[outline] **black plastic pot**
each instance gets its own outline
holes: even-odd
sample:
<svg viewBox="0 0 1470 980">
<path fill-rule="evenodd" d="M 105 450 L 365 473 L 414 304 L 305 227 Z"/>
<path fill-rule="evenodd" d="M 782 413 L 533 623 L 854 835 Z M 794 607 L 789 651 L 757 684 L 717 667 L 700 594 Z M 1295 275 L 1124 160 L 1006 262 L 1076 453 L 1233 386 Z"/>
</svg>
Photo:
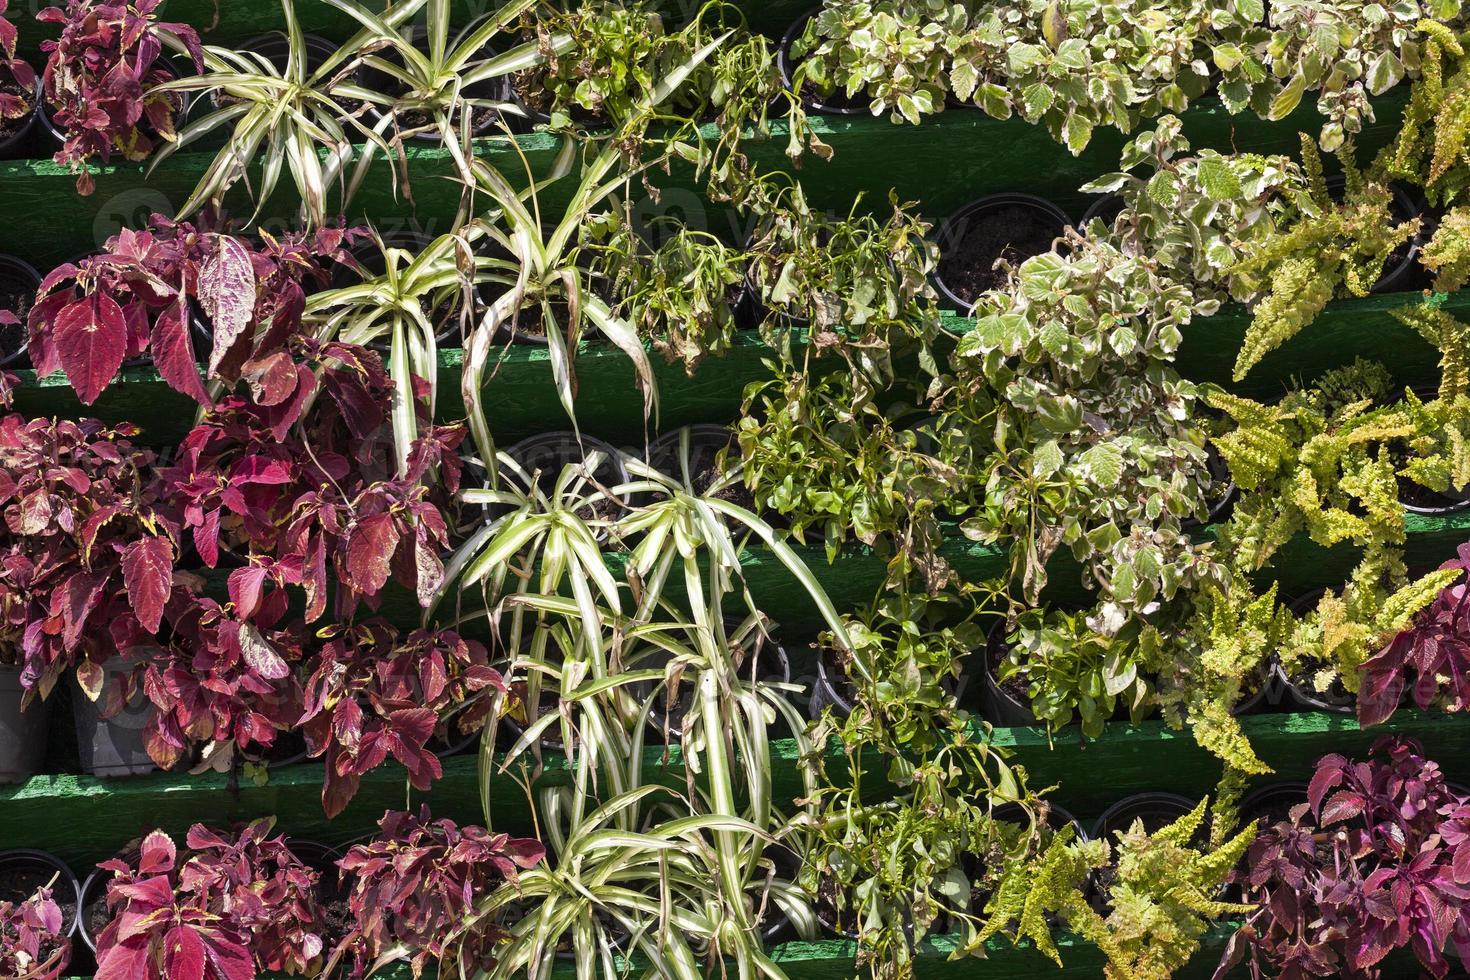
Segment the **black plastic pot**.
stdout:
<svg viewBox="0 0 1470 980">
<path fill-rule="evenodd" d="M 459 89 L 463 97 L 487 99 L 502 103 L 512 102 L 512 94 L 507 78 L 496 77 Z M 364 87 L 387 94 L 390 86 L 399 83 L 391 76 L 365 66 L 360 72 Z M 474 127 L 472 135 L 478 137 L 497 132 L 502 113 L 496 112 L 487 119 Z M 443 142 L 436 127 L 424 132 L 416 132 L 408 139 L 423 144 L 438 144 Z M 387 115 L 384 107 L 369 104 L 364 124 L 373 127 Z M 416 45 L 423 46 L 423 32 L 416 27 L 412 32 Z M 398 60 L 397 54 L 390 49 L 379 54 L 386 59 Z M 454 37 L 446 50 L 452 50 L 460 39 Z M 419 124 L 409 124 L 405 129 L 417 129 Z M 393 129 L 391 125 L 385 135 L 391 136 Z M 466 30 L 474 30 L 477 25 L 470 25 Z M 454 124 L 457 132 L 459 123 L 457 117 Z M 462 111 L 462 105 L 457 102 L 456 106 Z"/>
<path fill-rule="evenodd" d="M 1374 294 L 1398 292 L 1408 288 L 1408 281 L 1414 274 L 1417 260 L 1424 238 L 1422 230 L 1409 239 L 1408 246 L 1403 256 L 1391 265 L 1386 264 L 1383 273 L 1370 290 Z M 1410 220 L 1421 213 L 1422 208 L 1404 188 L 1397 184 L 1392 184 L 1388 187 L 1392 195 L 1390 210 L 1399 223 Z M 1340 174 L 1326 178 L 1327 191 L 1335 199 L 1339 199 L 1346 189 L 1346 178 Z"/>
<path fill-rule="evenodd" d="M 284 31 L 271 31 L 256 35 L 244 41 L 238 49 L 241 53 L 252 53 L 262 56 L 279 71 L 285 71 L 290 50 L 289 39 Z M 308 32 L 302 36 L 307 56 L 306 69 L 308 76 L 339 51 L 340 45 L 321 35 Z"/>
<path fill-rule="evenodd" d="M 1307 783 L 1289 782 L 1269 785 L 1256 790 L 1246 796 L 1238 807 L 1242 827 L 1253 821 L 1263 820 L 1269 825 L 1288 820 L 1288 813 L 1291 808 L 1307 801 Z"/>
<path fill-rule="evenodd" d="M 0 368 L 21 366 L 26 362 L 28 339 L 26 317 L 43 278 L 34 267 L 21 259 L 6 255 L 0 255 L 0 308 L 15 314 L 20 321 L 18 325 L 0 327 Z"/>
<path fill-rule="evenodd" d="M 690 478 L 693 479 L 715 464 L 719 454 L 727 449 L 734 449 L 738 455 L 738 444 L 735 432 L 727 426 L 712 424 L 695 424 L 688 427 Z M 661 435 L 650 443 L 645 458 L 649 466 L 675 479 L 683 480 L 684 476 L 680 467 L 680 446 L 682 429 L 675 429 Z M 702 492 L 708 485 L 695 480 L 695 489 Z"/>
<path fill-rule="evenodd" d="M 1079 229 L 1084 229 L 1096 218 L 1101 218 L 1106 225 L 1111 226 L 1113 222 L 1126 205 L 1126 201 L 1122 194 L 1116 193 L 1107 193 L 1099 196 L 1091 203 L 1078 222 Z"/>
<path fill-rule="evenodd" d="M 693 705 L 698 673 L 684 677 L 681 681 L 678 700 L 670 711 L 668 704 L 668 693 L 666 689 L 650 684 L 641 686 L 640 695 L 645 698 L 652 698 L 653 702 L 646 716 L 647 725 L 660 739 L 666 736 L 671 742 L 679 739 L 685 716 Z M 791 681 L 791 669 L 789 657 L 783 647 L 773 640 L 757 639 L 761 646 L 756 652 L 758 680 L 786 684 Z M 739 671 L 741 677 L 749 677 L 749 666 L 743 663 Z M 731 634 L 739 624 L 726 622 L 726 632 Z M 641 665 L 647 668 L 658 666 L 652 659 Z"/>
<path fill-rule="evenodd" d="M 1238 497 L 1238 489 L 1234 483 L 1227 463 L 1211 445 L 1208 449 L 1206 464 L 1206 471 L 1210 480 L 1206 493 L 1218 486 L 1225 487 L 1209 504 L 1205 520 L 1192 516 L 1184 519 L 1181 523 L 1182 529 L 1187 530 L 1224 522 L 1232 511 Z"/>
<path fill-rule="evenodd" d="M 69 922 L 64 919 L 62 935 L 67 938 L 74 937 L 78 931 L 82 904 L 82 890 L 77 878 L 68 866 L 55 856 L 43 851 L 28 849 L 0 850 L 0 900 L 18 904 L 55 879 L 51 887 L 53 900 L 62 908 L 63 917 L 70 913 Z"/>
<path fill-rule="evenodd" d="M 59 147 L 65 142 L 66 134 L 53 121 L 48 101 L 43 97 L 38 101 L 39 111 L 40 131 L 46 135 L 54 147 Z M 176 59 L 166 53 L 155 61 L 155 67 L 160 67 L 174 78 L 183 77 L 184 69 L 193 75 L 194 69 L 193 63 L 187 59 Z M 174 116 L 176 125 L 181 125 L 188 117 L 193 101 L 192 93 L 180 92 L 170 93 L 176 107 Z"/>
<path fill-rule="evenodd" d="M 808 714 L 813 719 L 819 719 L 826 708 L 830 706 L 837 717 L 846 718 L 853 709 L 853 691 L 844 671 L 831 661 L 832 653 L 830 649 L 823 647 L 817 659 L 817 676 L 812 688 L 808 704 Z"/>
<path fill-rule="evenodd" d="M 21 667 L 0 664 L 0 784 L 18 783 L 27 779 L 38 770 L 44 757 L 47 740 L 50 702 L 38 698 L 22 711 L 21 703 L 24 692 L 20 681 Z"/>
<path fill-rule="evenodd" d="M 0 159 L 6 160 L 24 158 L 30 155 L 39 120 L 42 114 L 41 107 L 43 99 L 41 80 L 41 74 L 38 70 L 32 92 L 32 100 L 31 111 L 13 132 L 0 139 Z"/>
<path fill-rule="evenodd" d="M 1005 642 L 1006 623 L 1003 618 L 993 624 L 988 634 L 981 680 L 982 684 L 980 711 L 984 719 L 999 727 L 1039 727 L 1043 724 L 1033 713 L 1028 702 L 1022 702 L 1004 690 L 996 679 L 995 666 L 998 652 L 1000 660 L 1004 660 L 1004 649 L 1000 645 Z"/>
<path fill-rule="evenodd" d="M 1306 683 L 1290 677 L 1283 666 L 1278 662 L 1273 664 L 1277 683 L 1283 688 L 1293 705 L 1303 710 L 1327 712 L 1341 714 L 1354 714 L 1356 707 L 1356 697 L 1344 690 L 1339 692 L 1320 692 Z M 1325 591 L 1325 587 L 1318 587 L 1296 598 L 1288 606 L 1293 615 L 1300 617 L 1314 609 Z"/>
<path fill-rule="evenodd" d="M 1136 820 L 1142 820 L 1147 831 L 1152 833 L 1192 811 L 1197 803 L 1177 794 L 1157 792 L 1147 792 L 1129 796 L 1109 807 L 1098 819 L 1094 825 L 1090 839 L 1112 842 L 1116 832 L 1128 830 Z"/>
<path fill-rule="evenodd" d="M 842 91 L 820 98 L 804 91 L 799 94 L 803 104 L 809 112 L 837 115 L 871 115 L 871 100 L 861 96 L 849 99 Z M 801 35 L 808 24 L 823 8 L 818 6 L 799 17 L 787 30 L 782 37 L 777 52 L 777 63 L 786 89 L 792 89 L 794 82 L 793 77 L 799 62 L 791 53 L 792 46 Z"/>
<path fill-rule="evenodd" d="M 87 877 L 81 885 L 78 912 L 78 923 L 77 930 L 87 947 L 95 953 L 96 949 L 96 933 L 100 933 L 101 929 L 107 918 L 105 905 L 107 886 L 114 876 L 112 872 L 96 868 Z M 94 915 L 98 918 L 98 924 L 94 927 L 92 920 Z"/>
<path fill-rule="evenodd" d="M 957 284 L 946 282 L 943 276 L 947 260 L 963 242 L 971 228 L 989 220 L 993 220 L 1006 209 L 1019 209 L 1032 214 L 1036 222 L 1056 231 L 1052 238 L 1060 237 L 1071 222 L 1067 214 L 1047 200 L 1033 195 L 1018 193 L 1004 193 L 985 196 L 964 206 L 948 218 L 940 227 L 937 238 L 941 254 L 939 268 L 933 278 L 935 286 L 945 301 L 962 314 L 967 314 L 973 310 L 973 301 L 962 298 L 957 291 Z M 1008 257 L 1015 265 L 1047 249 L 1032 252 L 1022 249 L 1006 257 L 1004 252 L 993 259 Z"/>
<path fill-rule="evenodd" d="M 111 778 L 149 773 L 157 769 L 145 749 L 145 731 L 153 716 L 153 707 L 141 691 L 117 714 L 108 719 L 101 718 L 101 705 L 90 700 L 73 679 L 71 696 L 81 766 L 84 771 L 95 776 Z M 110 684 L 117 667 L 110 661 L 103 665 L 104 685 Z"/>
<path fill-rule="evenodd" d="M 501 481 L 509 481 L 526 490 L 531 489 L 525 484 L 528 479 L 534 479 L 544 493 L 550 493 L 565 465 L 580 463 L 593 453 L 602 453 L 602 458 L 591 477 L 608 491 L 629 480 L 621 453 L 602 440 L 583 434 L 580 439 L 573 432 L 561 431 L 530 437 L 504 450 L 524 470 L 524 476 L 509 468 L 502 468 Z M 598 494 L 597 489 L 587 483 L 585 477 L 577 477 L 581 494 Z M 500 515 L 494 508 L 486 508 L 488 520 Z"/>
</svg>

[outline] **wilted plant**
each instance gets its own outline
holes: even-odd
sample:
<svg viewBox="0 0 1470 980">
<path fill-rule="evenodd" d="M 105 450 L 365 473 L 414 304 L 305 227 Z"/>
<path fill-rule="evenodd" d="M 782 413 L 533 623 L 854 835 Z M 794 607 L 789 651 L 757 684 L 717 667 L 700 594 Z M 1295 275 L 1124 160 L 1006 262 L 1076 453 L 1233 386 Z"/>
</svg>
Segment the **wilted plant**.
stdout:
<svg viewBox="0 0 1470 980">
<path fill-rule="evenodd" d="M 55 161 L 79 173 L 76 189 L 84 196 L 94 190 L 93 159 L 108 163 L 115 152 L 132 161 L 145 160 L 155 148 L 155 140 L 175 141 L 177 116 L 183 109 L 182 101 L 159 88 L 175 76 L 158 62 L 166 45 L 191 56 L 195 70 L 202 70 L 203 56 L 197 31 L 187 24 L 158 22 L 153 14 L 162 0 L 68 0 L 66 8 L 47 7 L 36 16 L 41 22 L 61 25 L 60 39 L 43 41 L 41 47 L 48 55 L 42 84 L 55 124 L 65 132 L 65 141 Z"/>
<path fill-rule="evenodd" d="M 61 909 L 55 900 L 50 886 L 45 886 L 20 902 L 0 901 L 0 975 L 17 980 L 57 980 L 69 966 L 71 955 L 71 940 L 67 937 Z"/>
</svg>

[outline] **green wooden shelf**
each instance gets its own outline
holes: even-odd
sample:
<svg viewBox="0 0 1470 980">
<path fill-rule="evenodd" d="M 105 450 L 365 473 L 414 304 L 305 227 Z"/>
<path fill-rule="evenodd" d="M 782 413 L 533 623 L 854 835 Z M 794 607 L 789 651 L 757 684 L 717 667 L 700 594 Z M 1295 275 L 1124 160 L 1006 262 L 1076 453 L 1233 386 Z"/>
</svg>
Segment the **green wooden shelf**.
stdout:
<svg viewBox="0 0 1470 980">
<path fill-rule="evenodd" d="M 1242 309 L 1232 308 L 1188 326 L 1178 360 L 1179 372 L 1194 381 L 1216 383 L 1243 394 L 1268 399 L 1278 397 L 1296 380 L 1310 380 L 1323 371 L 1364 357 L 1385 363 L 1400 383 L 1413 386 L 1437 383 L 1439 358 L 1434 348 L 1388 313 L 1420 301 L 1420 293 L 1399 293 L 1333 302 L 1312 326 L 1266 357 L 1241 384 L 1230 381 L 1232 366 L 1251 317 Z M 743 331 L 725 356 L 707 358 L 691 377 L 679 363 L 671 364 L 652 354 L 661 403 L 658 419 L 646 420 L 630 362 L 620 350 L 606 343 L 585 343 L 576 361 L 578 420 L 583 430 L 631 451 L 643 446 L 649 434 L 695 423 L 728 423 L 738 417 L 746 385 L 772 377 L 764 361 L 774 355 L 754 331 Z M 37 379 L 33 371 L 18 371 L 23 383 L 16 396 L 17 409 L 31 416 L 96 417 L 110 423 L 129 421 L 141 427 L 144 442 L 158 446 L 176 445 L 193 426 L 197 405 L 165 384 L 152 367 L 126 368 L 92 406 L 82 406 L 62 373 Z M 529 344 L 506 348 L 484 389 L 491 426 L 497 438 L 510 441 L 571 424 L 555 395 L 547 350 Z M 466 415 L 460 388 L 463 351 L 457 348 L 440 351 L 440 420 L 453 421 Z M 1470 316 L 1470 295 L 1454 293 L 1442 307 L 1463 317 Z M 944 326 L 954 334 L 968 330 L 973 321 L 948 313 Z M 839 362 L 830 357 L 817 366 L 835 370 Z"/>
</svg>

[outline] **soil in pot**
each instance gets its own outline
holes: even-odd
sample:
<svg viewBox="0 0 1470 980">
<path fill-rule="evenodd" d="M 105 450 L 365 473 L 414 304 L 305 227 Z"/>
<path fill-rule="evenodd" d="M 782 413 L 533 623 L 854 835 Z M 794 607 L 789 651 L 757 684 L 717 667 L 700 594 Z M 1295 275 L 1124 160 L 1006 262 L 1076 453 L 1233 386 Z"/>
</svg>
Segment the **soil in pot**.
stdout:
<svg viewBox="0 0 1470 980">
<path fill-rule="evenodd" d="M 851 896 L 843 896 L 846 900 L 839 909 L 839 898 L 841 887 L 835 879 L 829 875 L 823 875 L 819 882 L 814 907 L 816 918 L 834 936 L 852 939 L 857 939 L 859 924 L 857 914 L 852 907 Z"/>
<path fill-rule="evenodd" d="M 735 433 L 727 427 L 712 425 L 690 426 L 689 441 L 689 481 L 696 493 L 703 494 L 725 474 L 726 470 L 719 465 L 720 454 L 724 452 L 733 466 L 741 457 Z M 683 472 L 679 458 L 680 431 L 676 430 L 662 436 L 650 445 L 646 460 L 651 467 L 676 480 L 683 480 Z M 742 481 L 736 479 L 713 496 L 749 510 L 755 510 L 754 496 Z"/>
<path fill-rule="evenodd" d="M 942 253 L 938 268 L 938 278 L 949 293 L 968 308 L 986 291 L 1003 287 L 1007 284 L 1007 270 L 996 263 L 1015 267 L 1029 258 L 1049 251 L 1066 226 L 1065 220 L 1036 204 L 1017 199 L 1002 200 L 965 210 L 948 223 L 942 235 Z"/>
<path fill-rule="evenodd" d="M 988 864 L 1004 861 L 1004 848 L 998 848 L 998 853 L 986 855 L 965 852 L 962 858 L 962 865 L 971 882 L 970 912 L 977 916 L 983 916 L 985 906 L 993 894 L 991 890 L 980 885 Z M 1038 821 L 1045 830 L 1037 850 L 1043 852 L 1049 847 L 1057 831 L 1070 824 L 1074 830 L 1073 841 L 1082 842 L 1087 840 L 1086 831 L 1071 813 L 1050 801 L 1041 800 L 1037 808 Z M 1025 824 L 1027 820 L 1020 806 L 1012 803 L 998 808 L 992 813 L 995 820 Z"/>
<path fill-rule="evenodd" d="M 984 714 L 988 720 L 1010 725 L 1036 725 L 1040 723 L 1031 711 L 1028 686 L 1022 675 L 1014 674 L 1004 680 L 1000 679 L 1001 668 L 1007 661 L 1010 647 L 1006 637 L 1005 621 L 1001 620 L 994 625 L 989 633 L 986 651 L 988 679 L 989 685 L 1012 703 L 987 697 Z"/>
<path fill-rule="evenodd" d="M 0 324 L 0 366 L 13 366 L 24 357 L 28 339 L 26 322 L 42 278 L 33 267 L 23 261 L 7 256 L 0 256 L 0 310 L 12 312 L 19 322 L 11 325 Z"/>
</svg>

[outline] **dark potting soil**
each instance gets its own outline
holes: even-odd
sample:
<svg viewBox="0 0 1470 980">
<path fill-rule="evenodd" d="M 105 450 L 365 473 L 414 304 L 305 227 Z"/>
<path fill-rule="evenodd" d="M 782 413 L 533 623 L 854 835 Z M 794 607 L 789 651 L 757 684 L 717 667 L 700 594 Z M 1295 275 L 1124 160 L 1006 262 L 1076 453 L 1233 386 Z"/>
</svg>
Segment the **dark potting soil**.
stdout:
<svg viewBox="0 0 1470 980">
<path fill-rule="evenodd" d="M 753 494 L 741 480 L 734 480 L 713 495 L 715 499 L 719 499 L 751 511 L 755 510 L 755 500 Z M 697 493 L 704 494 L 723 475 L 723 471 L 711 460 L 708 465 L 695 474 L 692 479 L 692 484 Z"/>
<path fill-rule="evenodd" d="M 546 81 L 546 74 L 535 69 L 518 73 L 511 78 L 511 87 L 516 101 L 529 112 L 536 113 L 543 117 L 549 117 L 555 107 L 553 94 Z M 577 104 L 572 104 L 565 108 L 573 122 L 581 127 L 591 129 L 604 128 L 610 125 L 606 117 L 589 111 Z"/>
<path fill-rule="evenodd" d="M 27 339 L 26 321 L 35 297 L 35 283 L 0 266 L 0 309 L 13 313 L 20 323 L 12 325 L 0 325 L 0 360 L 10 357 L 25 346 Z"/>
<path fill-rule="evenodd" d="M 850 905 L 839 910 L 837 902 L 839 887 L 836 881 L 830 876 L 823 876 L 819 882 L 815 905 L 815 912 L 819 920 L 826 926 L 840 935 L 848 935 L 856 932 L 858 928 L 855 914 Z"/>
<path fill-rule="evenodd" d="M 85 905 L 83 911 L 83 928 L 94 942 L 113 917 L 106 903 L 107 884 L 112 879 L 108 877 L 96 886 L 96 894 L 84 895 Z"/>
<path fill-rule="evenodd" d="M 1014 267 L 1032 256 L 1048 252 L 1059 233 L 1056 223 L 1044 212 L 1024 205 L 1004 205 L 972 217 L 959 240 L 948 244 L 939 264 L 938 275 L 948 289 L 965 302 L 971 303 L 985 291 L 1005 286 L 1007 273 L 995 266 L 1000 259 Z"/>
<path fill-rule="evenodd" d="M 987 647 L 988 665 L 992 678 L 1000 690 L 1021 705 L 1029 708 L 1031 701 L 1027 684 L 1021 675 L 1013 675 L 1004 680 L 1000 680 L 1000 669 L 1007 659 L 1009 648 L 1003 632 Z"/>
<path fill-rule="evenodd" d="M 20 98 L 29 110 L 15 119 L 0 117 L 0 141 L 10 139 L 19 133 L 26 125 L 35 107 L 33 103 L 34 90 L 18 84 L 14 79 L 7 77 L 0 80 L 0 94 Z"/>
</svg>

